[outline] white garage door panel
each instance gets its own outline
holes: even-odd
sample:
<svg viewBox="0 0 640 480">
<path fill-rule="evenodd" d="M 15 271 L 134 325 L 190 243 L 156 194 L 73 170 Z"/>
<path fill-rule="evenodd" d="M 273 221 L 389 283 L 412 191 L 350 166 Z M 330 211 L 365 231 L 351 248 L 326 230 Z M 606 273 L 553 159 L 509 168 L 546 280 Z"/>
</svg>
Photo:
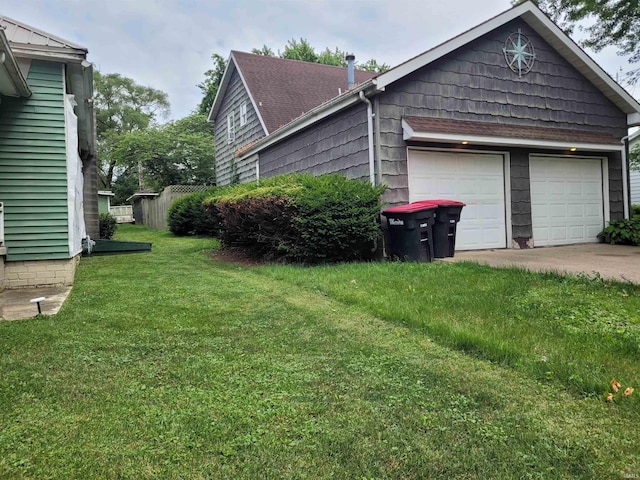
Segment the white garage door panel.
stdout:
<svg viewBox="0 0 640 480">
<path fill-rule="evenodd" d="M 597 235 L 604 226 L 602 160 L 595 158 L 532 157 L 530 161 L 531 193 L 534 246 L 559 245 L 597 241 Z"/>
<path fill-rule="evenodd" d="M 504 178 L 504 159 L 502 155 L 491 154 L 432 152 L 410 150 L 408 163 L 409 191 L 410 202 L 427 199 L 443 198 L 461 201 L 465 203 L 457 229 L 456 250 L 466 250 L 496 248 L 506 248 L 506 240 Z"/>
</svg>

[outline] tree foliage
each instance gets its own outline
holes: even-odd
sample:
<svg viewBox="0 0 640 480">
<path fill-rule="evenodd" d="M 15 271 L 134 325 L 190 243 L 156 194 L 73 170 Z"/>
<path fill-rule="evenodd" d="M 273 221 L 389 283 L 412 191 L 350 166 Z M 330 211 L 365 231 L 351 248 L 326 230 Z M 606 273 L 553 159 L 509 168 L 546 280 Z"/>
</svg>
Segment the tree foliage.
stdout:
<svg viewBox="0 0 640 480">
<path fill-rule="evenodd" d="M 112 150 L 122 135 L 143 131 L 159 119 L 164 118 L 169 114 L 170 106 L 167 94 L 159 90 L 137 84 L 133 79 L 117 74 L 103 74 L 94 70 L 94 104 L 96 112 L 96 125 L 102 187 L 107 189 L 111 188 L 117 164 L 112 155 Z"/>
<path fill-rule="evenodd" d="M 213 104 L 225 70 L 228 62 L 220 55 L 214 52 L 211 57 L 213 63 L 213 67 L 205 72 L 205 80 L 201 83 L 197 85 L 203 94 L 203 98 L 199 105 L 197 110 L 199 114 L 208 115 L 209 112 Z"/>
<path fill-rule="evenodd" d="M 640 171 L 640 144 L 635 144 L 630 150 L 629 160 L 631 169 L 636 171 Z"/>
<path fill-rule="evenodd" d="M 278 55 L 282 58 L 302 61 L 314 63 L 318 63 L 318 56 L 313 48 L 306 39 L 300 37 L 300 42 L 293 39 L 289 40 L 283 51 Z"/>
<path fill-rule="evenodd" d="M 136 186 L 160 190 L 169 185 L 178 184 L 211 185 L 215 183 L 214 151 L 214 139 L 212 125 L 206 121 L 206 116 L 199 114 L 192 115 L 179 120 L 122 135 L 115 144 L 111 156 L 123 169 L 123 176 L 133 176 L 137 174 L 141 184 Z M 127 185 L 131 189 L 131 182 Z"/>
<path fill-rule="evenodd" d="M 597 52 L 608 46 L 616 46 L 619 55 L 629 56 L 629 63 L 634 64 L 640 63 L 640 0 L 534 0 L 536 4 L 560 26 L 566 32 L 570 34 L 578 23 L 587 20 L 593 21 L 592 26 L 580 26 L 579 28 L 588 34 L 588 38 L 582 42 L 583 46 L 590 48 Z M 628 73 L 629 81 L 633 83 L 640 79 L 640 68 L 635 68 Z M 514 4 L 521 3 L 526 0 L 514 0 Z"/>
</svg>

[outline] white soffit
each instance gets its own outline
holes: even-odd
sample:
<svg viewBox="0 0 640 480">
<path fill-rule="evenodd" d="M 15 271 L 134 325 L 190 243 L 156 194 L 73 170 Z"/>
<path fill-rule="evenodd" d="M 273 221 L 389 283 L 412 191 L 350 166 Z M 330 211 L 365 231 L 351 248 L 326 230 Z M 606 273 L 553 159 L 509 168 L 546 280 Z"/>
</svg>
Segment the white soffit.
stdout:
<svg viewBox="0 0 640 480">
<path fill-rule="evenodd" d="M 506 147 L 529 147 L 547 150 L 571 150 L 573 147 L 580 151 L 604 152 L 617 151 L 624 152 L 624 145 L 589 143 L 564 142 L 560 141 L 548 140 L 525 139 L 521 138 L 475 135 L 464 134 L 421 131 L 415 131 L 403 118 L 402 122 L 403 132 L 403 139 L 406 141 L 415 141 L 441 143 L 449 143 L 460 144 L 464 142 L 475 145 L 484 145 Z"/>
<path fill-rule="evenodd" d="M 31 91 L 18 65 L 14 56 L 10 45 L 4 31 L 0 29 L 0 94 L 8 96 L 24 96 L 26 97 L 31 95 Z"/>
</svg>

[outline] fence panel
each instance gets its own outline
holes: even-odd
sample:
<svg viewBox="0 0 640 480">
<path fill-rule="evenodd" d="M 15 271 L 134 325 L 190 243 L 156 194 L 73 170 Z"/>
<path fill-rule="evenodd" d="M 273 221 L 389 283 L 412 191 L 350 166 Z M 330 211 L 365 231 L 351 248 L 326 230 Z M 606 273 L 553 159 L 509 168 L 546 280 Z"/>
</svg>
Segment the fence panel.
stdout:
<svg viewBox="0 0 640 480">
<path fill-rule="evenodd" d="M 163 230 L 168 230 L 167 217 L 168 211 L 172 202 L 181 197 L 189 193 L 206 190 L 211 187 L 205 186 L 179 185 L 173 185 L 165 188 L 159 196 L 151 198 L 144 198 L 142 201 L 144 224 L 154 229 Z"/>
</svg>

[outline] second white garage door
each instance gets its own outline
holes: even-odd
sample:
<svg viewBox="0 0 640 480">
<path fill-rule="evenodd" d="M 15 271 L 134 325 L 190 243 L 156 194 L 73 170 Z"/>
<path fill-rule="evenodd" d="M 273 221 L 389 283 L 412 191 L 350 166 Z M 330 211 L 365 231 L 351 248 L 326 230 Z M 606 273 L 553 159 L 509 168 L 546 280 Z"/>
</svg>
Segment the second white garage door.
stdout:
<svg viewBox="0 0 640 480">
<path fill-rule="evenodd" d="M 409 150 L 408 159 L 409 196 L 410 202 L 419 200 L 441 198 L 461 201 L 465 203 L 457 229 L 456 250 L 506 248 L 504 156 L 499 154 L 467 153 Z"/>
<path fill-rule="evenodd" d="M 536 156 L 530 156 L 530 169 L 532 216 L 534 246 L 563 245 L 598 241 L 597 236 L 604 226 L 603 175 L 603 160 L 599 158 L 575 158 Z"/>
</svg>

